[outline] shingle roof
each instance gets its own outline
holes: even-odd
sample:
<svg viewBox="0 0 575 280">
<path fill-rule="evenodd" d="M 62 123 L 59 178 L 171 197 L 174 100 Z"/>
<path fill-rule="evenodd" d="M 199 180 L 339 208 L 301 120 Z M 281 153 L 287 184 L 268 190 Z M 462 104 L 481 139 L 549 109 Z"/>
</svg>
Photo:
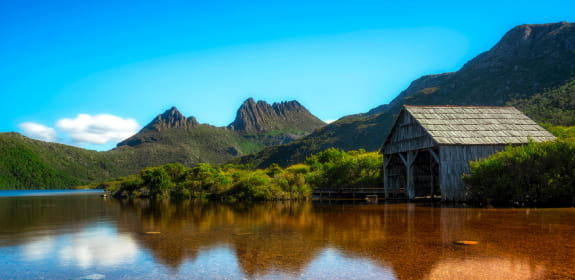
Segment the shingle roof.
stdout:
<svg viewBox="0 0 575 280">
<path fill-rule="evenodd" d="M 405 105 L 404 107 L 423 127 L 439 144 L 464 144 L 475 145 L 498 144 L 513 144 L 526 143 L 531 139 L 536 142 L 548 141 L 556 139 L 553 135 L 525 115 L 514 107 L 490 107 L 468 106 L 413 106 Z"/>
</svg>

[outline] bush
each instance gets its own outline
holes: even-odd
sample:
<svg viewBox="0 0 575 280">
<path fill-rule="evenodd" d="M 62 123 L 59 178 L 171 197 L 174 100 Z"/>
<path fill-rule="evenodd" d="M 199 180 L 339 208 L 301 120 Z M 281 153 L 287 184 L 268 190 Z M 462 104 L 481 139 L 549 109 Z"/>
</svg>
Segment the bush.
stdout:
<svg viewBox="0 0 575 280">
<path fill-rule="evenodd" d="M 169 197 L 169 194 L 173 184 L 165 168 L 161 167 L 156 168 L 149 168 L 142 171 L 142 178 L 145 185 L 149 187 L 150 192 L 150 196 L 160 198 L 165 198 Z"/>
<path fill-rule="evenodd" d="M 260 171 L 256 171 L 248 174 L 246 176 L 239 178 L 238 182 L 232 187 L 226 195 L 230 195 L 242 200 L 256 201 L 263 200 L 271 200 L 275 198 L 282 198 L 281 189 L 279 186 L 271 184 L 270 179 L 266 174 Z"/>
<path fill-rule="evenodd" d="M 531 142 L 523 147 L 507 147 L 505 151 L 493 155 L 483 160 L 470 163 L 470 173 L 463 176 L 464 181 L 470 185 L 470 190 L 471 199 L 483 203 L 491 203 L 495 205 L 557 206 L 565 206 L 572 205 L 575 201 L 575 143 L 562 140 L 552 142 L 538 143 Z"/>
<path fill-rule="evenodd" d="M 177 199 L 188 199 L 192 198 L 192 194 L 189 190 L 184 187 L 176 187 L 174 191 L 171 193 L 171 197 Z"/>
<path fill-rule="evenodd" d="M 117 189 L 119 193 L 135 195 L 140 188 L 145 187 L 149 189 L 151 197 L 167 197 L 180 198 L 201 197 L 208 196 L 214 199 L 237 200 L 267 200 L 304 198 L 309 197 L 315 187 L 351 187 L 355 185 L 380 184 L 379 176 L 382 157 L 376 153 L 365 153 L 365 151 L 352 151 L 348 153 L 337 149 L 329 149 L 321 153 L 312 156 L 303 164 L 292 165 L 285 170 L 274 164 L 264 170 L 251 170 L 242 165 L 226 165 L 222 167 L 215 167 L 203 162 L 192 168 L 186 168 L 178 163 L 155 167 L 142 170 L 140 176 L 133 176 L 106 183 L 109 189 Z"/>
<path fill-rule="evenodd" d="M 364 185 L 376 186 L 381 184 L 381 170 L 383 162 L 383 157 L 376 153 L 366 153 L 362 150 L 358 151 L 351 151 L 347 153 L 337 149 L 331 148 L 310 157 L 305 161 L 312 171 L 306 175 L 307 181 L 316 188 L 335 188 L 350 187 Z"/>
</svg>

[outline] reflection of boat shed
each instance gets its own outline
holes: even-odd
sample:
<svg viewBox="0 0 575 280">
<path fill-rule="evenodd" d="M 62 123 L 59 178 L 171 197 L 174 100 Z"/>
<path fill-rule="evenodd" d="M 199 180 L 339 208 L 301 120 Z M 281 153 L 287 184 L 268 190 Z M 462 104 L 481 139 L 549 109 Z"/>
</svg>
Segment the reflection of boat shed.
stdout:
<svg viewBox="0 0 575 280">
<path fill-rule="evenodd" d="M 505 148 L 509 144 L 515 145 L 528 143 L 530 138 L 536 142 L 555 140 L 554 136 L 518 110 L 513 107 L 431 106 L 409 106 L 405 105 L 400 113 L 384 143 L 381 151 L 384 156 L 384 186 L 387 199 L 405 195 L 410 199 L 438 195 L 444 200 L 466 200 L 465 185 L 461 178 L 463 173 L 469 172 L 469 162 L 486 157 Z"/>
</svg>

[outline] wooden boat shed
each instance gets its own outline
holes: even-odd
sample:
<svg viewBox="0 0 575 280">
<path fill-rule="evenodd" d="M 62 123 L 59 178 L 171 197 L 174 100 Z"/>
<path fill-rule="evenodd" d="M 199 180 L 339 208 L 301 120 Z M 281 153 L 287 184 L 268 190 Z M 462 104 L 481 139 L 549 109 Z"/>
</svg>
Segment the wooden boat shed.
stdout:
<svg viewBox="0 0 575 280">
<path fill-rule="evenodd" d="M 555 140 L 554 136 L 514 107 L 443 106 L 411 106 L 405 105 L 399 115 L 384 143 L 380 152 L 384 155 L 384 186 L 386 198 L 405 197 L 412 199 L 419 197 L 440 197 L 445 201 L 466 201 L 466 186 L 462 179 L 462 175 L 469 172 L 469 162 L 483 158 L 502 150 L 509 145 L 519 145 L 527 143 L 531 140 L 537 142 Z"/>
</svg>

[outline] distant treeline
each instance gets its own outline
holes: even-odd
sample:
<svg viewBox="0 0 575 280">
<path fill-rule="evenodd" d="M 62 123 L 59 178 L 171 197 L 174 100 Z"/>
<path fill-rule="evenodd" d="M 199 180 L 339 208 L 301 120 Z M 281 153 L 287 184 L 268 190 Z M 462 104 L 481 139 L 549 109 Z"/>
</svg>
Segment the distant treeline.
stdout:
<svg viewBox="0 0 575 280">
<path fill-rule="evenodd" d="M 331 148 L 312 156 L 308 158 L 304 164 L 297 164 L 284 169 L 275 164 L 265 169 L 252 170 L 250 166 L 229 164 L 222 166 L 215 166 L 205 163 L 199 164 L 192 168 L 186 168 L 178 163 L 143 169 L 139 175 L 121 178 L 108 182 L 104 184 L 107 191 L 113 192 L 115 196 L 149 196 L 155 198 L 186 198 L 203 197 L 211 199 L 242 200 L 252 201 L 265 200 L 304 199 L 310 196 L 314 188 L 329 187 L 377 186 L 381 184 L 381 176 L 382 156 L 376 153 L 367 153 L 363 150 L 345 152 L 338 149 Z"/>
</svg>

